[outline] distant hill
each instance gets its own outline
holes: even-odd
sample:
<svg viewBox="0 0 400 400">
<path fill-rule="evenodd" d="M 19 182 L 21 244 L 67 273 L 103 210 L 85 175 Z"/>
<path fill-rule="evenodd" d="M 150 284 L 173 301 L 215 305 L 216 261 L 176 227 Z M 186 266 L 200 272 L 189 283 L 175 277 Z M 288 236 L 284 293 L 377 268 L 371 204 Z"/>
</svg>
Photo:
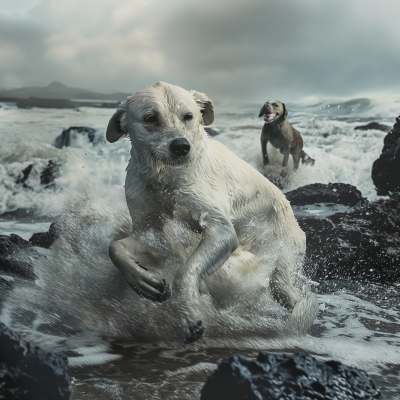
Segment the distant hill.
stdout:
<svg viewBox="0 0 400 400">
<path fill-rule="evenodd" d="M 47 86 L 43 87 L 30 87 L 17 89 L 5 90 L 0 89 L 0 98 L 14 98 L 27 99 L 31 97 L 47 99 L 61 99 L 68 100 L 75 99 L 119 101 L 125 100 L 130 94 L 120 92 L 107 94 L 83 89 L 70 87 L 56 81 L 54 81 Z"/>
</svg>

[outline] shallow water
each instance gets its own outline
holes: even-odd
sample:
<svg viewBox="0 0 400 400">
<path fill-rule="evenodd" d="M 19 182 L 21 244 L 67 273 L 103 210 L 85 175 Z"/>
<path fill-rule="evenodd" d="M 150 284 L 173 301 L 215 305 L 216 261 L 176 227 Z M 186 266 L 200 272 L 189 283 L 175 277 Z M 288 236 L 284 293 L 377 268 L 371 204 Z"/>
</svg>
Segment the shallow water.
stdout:
<svg viewBox="0 0 400 400">
<path fill-rule="evenodd" d="M 119 223 L 119 215 L 124 213 L 122 189 L 130 146 L 127 140 L 111 145 L 104 142 L 105 128 L 113 110 L 82 107 L 81 111 L 41 109 L 21 110 L 3 102 L 0 113 L 0 234 L 16 233 L 27 239 L 35 232 L 47 230 L 50 223 L 62 214 L 67 200 L 93 185 L 104 189 L 103 204 L 92 203 L 98 219 L 84 231 L 75 233 L 80 245 L 78 250 L 74 241 L 60 243 L 56 250 L 32 249 L 20 255 L 21 259 L 30 258 L 39 277 L 35 283 L 0 274 L 0 320 L 42 347 L 64 353 L 69 357 L 69 372 L 74 379 L 75 399 L 171 399 L 198 398 L 202 384 L 223 357 L 238 353 L 254 358 L 259 351 L 284 352 L 306 352 L 322 360 L 334 359 L 367 371 L 389 399 L 400 399 L 400 314 L 398 286 L 384 287 L 344 281 L 316 282 L 314 289 L 318 296 L 319 314 L 309 334 L 305 336 L 297 336 L 290 332 L 273 335 L 273 324 L 285 317 L 270 318 L 253 315 L 246 320 L 233 309 L 221 312 L 218 322 L 226 325 L 219 329 L 210 323 L 205 335 L 198 343 L 182 346 L 179 341 L 162 340 L 163 334 L 169 332 L 173 323 L 167 310 L 160 312 L 160 318 L 129 333 L 141 312 L 130 309 L 133 293 L 113 291 L 108 287 L 119 283 L 117 274 L 112 275 L 112 281 L 106 281 L 104 273 L 110 266 L 107 254 L 107 247 L 113 226 Z M 377 130 L 355 131 L 353 127 L 373 121 L 392 126 L 399 113 L 400 99 L 355 99 L 344 102 L 325 101 L 312 103 L 287 104 L 290 122 L 303 134 L 306 152 L 317 161 L 315 167 L 301 165 L 297 174 L 289 173 L 282 183 L 285 192 L 310 183 L 343 182 L 353 184 L 371 201 L 377 198 L 370 175 L 373 161 L 380 155 L 386 133 Z M 271 166 L 262 167 L 259 137 L 263 121 L 257 117 L 261 104 L 230 104 L 226 102 L 216 102 L 216 120 L 212 127 L 220 132 L 217 139 L 273 180 L 279 178 L 282 155 L 269 147 Z M 97 129 L 98 144 L 94 145 L 79 137 L 70 148 L 56 149 L 52 144 L 63 128 L 84 125 Z M 345 211 L 342 206 L 329 207 L 313 205 L 294 208 L 296 215 L 326 216 L 333 212 Z M 40 184 L 40 173 L 51 159 L 58 165 L 53 187 L 47 188 Z M 34 166 L 24 185 L 15 181 L 32 162 Z"/>
</svg>

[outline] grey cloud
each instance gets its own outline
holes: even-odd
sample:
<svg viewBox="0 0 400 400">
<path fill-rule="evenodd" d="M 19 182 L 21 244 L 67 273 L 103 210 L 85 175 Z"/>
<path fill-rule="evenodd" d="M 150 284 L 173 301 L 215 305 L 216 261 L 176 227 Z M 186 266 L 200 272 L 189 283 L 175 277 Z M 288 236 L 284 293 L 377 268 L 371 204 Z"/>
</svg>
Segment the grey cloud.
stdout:
<svg viewBox="0 0 400 400">
<path fill-rule="evenodd" d="M 145 9 L 132 9 L 132 18 L 111 25 L 111 12 L 119 3 L 108 3 L 95 12 L 89 7 L 84 7 L 71 10 L 65 18 L 53 15 L 48 1 L 40 3 L 25 19 L 0 19 L 0 35 L 2 42 L 17 47 L 28 61 L 8 71 L 0 68 L 0 86 L 4 86 L 6 74 L 15 74 L 23 82 L 40 81 L 44 83 L 56 79 L 72 86 L 106 89 L 114 89 L 132 92 L 161 80 L 206 92 L 213 98 L 252 99 L 260 100 L 266 97 L 292 99 L 313 95 L 326 96 L 349 96 L 371 92 L 394 92 L 399 90 L 398 72 L 400 64 L 400 53 L 397 48 L 400 34 L 400 26 L 394 22 L 400 10 L 400 3 L 390 0 L 383 0 L 378 4 L 373 0 L 353 1 L 288 0 L 284 2 L 260 0 L 203 1 L 195 2 L 175 0 L 166 4 L 155 1 Z M 55 44 L 51 49 L 49 38 L 55 38 L 60 42 L 59 52 Z M 70 46 L 71 56 L 64 59 L 63 46 Z M 134 40 L 134 34 L 143 34 L 143 40 Z"/>
</svg>

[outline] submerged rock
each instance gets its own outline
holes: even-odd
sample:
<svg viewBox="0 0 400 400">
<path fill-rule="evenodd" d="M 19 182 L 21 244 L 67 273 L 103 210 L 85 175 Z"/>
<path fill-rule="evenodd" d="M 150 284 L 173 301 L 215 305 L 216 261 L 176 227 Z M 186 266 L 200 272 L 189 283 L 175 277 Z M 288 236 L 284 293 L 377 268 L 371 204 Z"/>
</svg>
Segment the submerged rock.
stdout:
<svg viewBox="0 0 400 400">
<path fill-rule="evenodd" d="M 400 282 L 400 199 L 399 197 L 381 201 L 361 203 L 348 212 L 334 214 L 324 218 L 312 217 L 297 217 L 300 226 L 306 234 L 307 240 L 307 245 L 305 265 L 305 271 L 311 279 L 350 278 L 360 281 L 365 281 L 389 284 Z"/>
<path fill-rule="evenodd" d="M 347 366 L 336 361 L 321 362 L 309 355 L 298 354 L 292 355 L 259 353 L 257 360 L 249 360 L 241 355 L 234 355 L 223 360 L 219 365 L 217 369 L 207 380 L 201 391 L 201 400 L 220 400 L 224 399 L 235 400 L 314 400 L 318 399 L 325 400 L 356 400 L 367 399 L 384 399 L 366 372 L 353 367 Z"/>
<path fill-rule="evenodd" d="M 54 146 L 59 149 L 70 146 L 73 141 L 77 139 L 78 135 L 86 136 L 89 143 L 94 143 L 95 139 L 95 134 L 96 130 L 92 128 L 84 126 L 73 126 L 69 128 L 64 130 L 63 130 L 61 134 L 55 139 Z"/>
<path fill-rule="evenodd" d="M 29 264 L 23 261 L 17 260 L 13 257 L 15 253 L 22 249 L 27 248 L 33 245 L 19 236 L 15 234 L 11 234 L 10 236 L 4 235 L 0 235 L 0 270 L 10 273 L 18 275 L 25 278 L 34 279 L 36 278 L 32 265 Z"/>
<path fill-rule="evenodd" d="M 372 167 L 372 179 L 375 185 L 378 195 L 390 195 L 393 193 L 400 193 L 400 117 L 398 117 L 392 131 L 388 133 L 384 139 L 384 146 L 381 155 L 374 163 Z"/>
<path fill-rule="evenodd" d="M 71 394 L 69 377 L 66 371 L 67 363 L 67 357 L 63 355 L 46 351 L 26 341 L 22 340 L 20 336 L 8 328 L 2 323 L 0 323 L 0 400 L 66 400 L 70 399 Z"/>
<path fill-rule="evenodd" d="M 362 126 L 358 126 L 353 129 L 358 130 L 363 130 L 363 131 L 367 130 L 371 130 L 373 129 L 382 131 L 387 132 L 389 132 L 391 128 L 389 126 L 377 123 L 378 122 L 372 122 L 370 123 Z"/>
<path fill-rule="evenodd" d="M 295 190 L 286 193 L 285 195 L 292 205 L 300 206 L 303 205 L 319 203 L 330 203 L 341 204 L 349 206 L 354 206 L 361 202 L 365 202 L 366 200 L 358 189 L 354 186 L 342 183 L 332 183 L 326 184 L 316 183 L 301 187 Z"/>
</svg>

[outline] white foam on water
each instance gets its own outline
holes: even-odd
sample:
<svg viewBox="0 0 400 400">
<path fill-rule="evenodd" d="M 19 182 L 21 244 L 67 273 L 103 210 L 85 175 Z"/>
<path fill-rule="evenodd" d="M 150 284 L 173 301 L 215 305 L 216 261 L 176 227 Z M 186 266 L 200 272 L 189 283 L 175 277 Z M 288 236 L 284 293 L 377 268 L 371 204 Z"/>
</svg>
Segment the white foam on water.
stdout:
<svg viewBox="0 0 400 400">
<path fill-rule="evenodd" d="M 160 305 L 138 298 L 109 259 L 108 246 L 118 235 L 123 236 L 129 221 L 123 190 L 125 171 L 129 156 L 130 143 L 127 139 L 110 145 L 104 141 L 105 127 L 114 110 L 83 108 L 79 111 L 42 109 L 20 110 L 8 104 L 0 108 L 0 214 L 30 209 L 29 221 L 0 220 L 0 234 L 18 233 L 26 239 L 33 231 L 46 230 L 47 223 L 57 218 L 64 222 L 62 236 L 49 251 L 23 254 L 33 263 L 38 278 L 33 284 L 0 280 L 2 308 L 0 320 L 43 347 L 68 354 L 71 365 L 77 367 L 113 363 L 122 357 L 110 347 L 110 337 L 123 337 L 165 348 L 182 349 L 175 333 L 180 326 L 173 307 Z M 204 351 L 210 348 L 228 348 L 233 353 L 248 349 L 263 351 L 306 351 L 322 359 L 336 359 L 381 377 L 391 365 L 400 368 L 400 323 L 398 306 L 383 307 L 356 292 L 336 291 L 335 295 L 319 293 L 320 313 L 313 327 L 320 333 L 299 337 L 287 330 L 287 316 L 268 302 L 256 306 L 251 312 L 240 306 L 204 313 L 207 329 L 203 339 L 187 347 L 191 351 Z M 314 167 L 302 165 L 297 173 L 289 171 L 283 182 L 285 192 L 310 183 L 344 182 L 354 185 L 371 201 L 377 198 L 370 175 L 373 161 L 379 157 L 386 133 L 377 130 L 357 131 L 353 127 L 373 121 L 392 126 L 399 110 L 400 100 L 355 99 L 338 104 L 332 101 L 326 102 L 288 104 L 289 120 L 303 135 L 306 152 L 317 161 Z M 214 137 L 271 179 L 280 177 L 282 154 L 269 147 L 271 165 L 265 168 L 261 162 L 260 135 L 263 122 L 257 118 L 261 105 L 248 105 L 217 102 L 215 128 L 222 133 Z M 53 145 L 55 137 L 68 127 L 83 125 L 95 128 L 99 143 L 93 144 L 79 135 L 70 148 L 56 149 Z M 57 165 L 53 187 L 47 188 L 40 184 L 40 175 L 50 159 Z M 17 182 L 25 168 L 33 163 L 32 171 L 24 185 Z M 207 369 L 212 363 L 200 363 L 191 368 Z M 391 377 L 391 384 L 400 388 L 400 380 Z M 117 391 L 113 382 L 107 382 L 108 391 Z M 175 376 L 188 372 L 186 367 Z M 36 221 L 33 229 L 26 224 Z M 210 299 L 203 298 L 205 306 Z"/>
</svg>

